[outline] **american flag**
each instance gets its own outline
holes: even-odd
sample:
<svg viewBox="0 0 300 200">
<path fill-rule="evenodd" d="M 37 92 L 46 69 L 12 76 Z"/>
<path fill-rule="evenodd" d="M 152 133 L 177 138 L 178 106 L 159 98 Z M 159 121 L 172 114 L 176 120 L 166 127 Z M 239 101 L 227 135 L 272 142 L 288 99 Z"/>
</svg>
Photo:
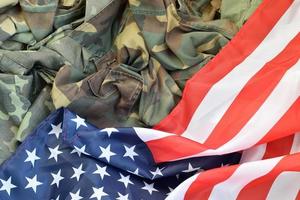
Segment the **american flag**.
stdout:
<svg viewBox="0 0 300 200">
<path fill-rule="evenodd" d="M 140 128 L 114 128 L 98 129 L 67 109 L 61 109 L 50 115 L 18 149 L 14 155 L 0 167 L 0 199 L 70 199 L 74 200 L 87 199 L 119 199 L 165 199 L 170 200 L 193 199 L 197 200 L 208 199 L 214 200 L 253 199 L 300 199 L 300 133 L 300 60 L 300 0 L 264 0 L 257 10 L 233 39 L 218 55 L 187 82 L 181 101 L 169 115 L 152 129 Z"/>
<path fill-rule="evenodd" d="M 238 163 L 241 155 L 237 153 L 229 154 L 225 156 L 214 156 L 181 160 L 179 161 L 156 164 L 148 147 L 137 135 L 137 131 L 147 134 L 149 130 L 142 128 L 113 128 L 99 129 L 88 123 L 82 118 L 66 109 L 60 109 L 52 114 L 36 128 L 35 132 L 25 140 L 14 155 L 1 166 L 0 173 L 1 186 L 0 191 L 0 199 L 31 200 L 35 199 L 40 200 L 70 200 L 93 199 L 101 200 L 116 199 L 120 200 L 135 199 L 164 199 L 183 181 L 195 174 L 205 170 Z"/>
</svg>

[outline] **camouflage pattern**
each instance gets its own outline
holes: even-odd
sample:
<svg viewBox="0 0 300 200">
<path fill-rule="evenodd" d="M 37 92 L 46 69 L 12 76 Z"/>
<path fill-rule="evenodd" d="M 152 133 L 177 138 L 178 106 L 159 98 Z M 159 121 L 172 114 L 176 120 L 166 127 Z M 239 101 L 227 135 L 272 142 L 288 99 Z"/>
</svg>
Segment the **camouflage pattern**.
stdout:
<svg viewBox="0 0 300 200">
<path fill-rule="evenodd" d="M 86 118 L 99 127 L 125 126 L 136 126 L 147 127 L 155 124 L 167 115 L 180 99 L 187 80 L 218 53 L 223 46 L 232 38 L 244 21 L 236 21 L 236 13 L 243 15 L 245 21 L 250 14 L 244 7 L 236 7 L 231 12 L 228 6 L 231 0 L 87 0 L 1 0 L 0 5 L 0 147 L 0 163 L 13 153 L 17 145 L 54 109 L 66 106 L 73 111 Z M 242 0 L 251 3 L 255 1 Z"/>
<path fill-rule="evenodd" d="M 62 66 L 66 64 L 66 59 L 56 52 L 42 45 L 48 41 L 69 30 L 73 30 L 78 23 L 77 20 L 83 21 L 85 5 L 84 1 L 74 1 L 66 0 L 62 1 L 54 0 L 1 0 L 0 3 L 0 100 L 0 163 L 9 157 L 15 150 L 17 146 L 35 127 L 39 123 L 55 109 L 50 95 L 53 81 L 57 71 Z"/>
<path fill-rule="evenodd" d="M 43 39 L 57 29 L 78 19 L 84 17 L 85 9 L 85 0 L 19 0 L 19 4 L 17 0 L 1 0 L 0 7 L 0 46 L 2 49 L 15 50 L 23 50 Z M 13 5 L 16 6 L 9 7 Z"/>
<path fill-rule="evenodd" d="M 231 39 L 238 30 L 235 23 L 227 19 L 221 18 L 220 8 L 223 6 L 221 0 L 179 0 L 175 1 L 169 0 L 106 0 L 98 13 L 76 29 L 69 35 L 59 41 L 63 44 L 71 38 L 80 44 L 76 55 L 71 58 L 83 60 L 79 65 L 73 63 L 65 66 L 59 71 L 55 79 L 52 94 L 53 101 L 56 108 L 67 106 L 73 111 L 81 115 L 99 127 L 120 126 L 152 126 L 166 116 L 177 103 L 181 96 L 186 81 L 218 53 L 223 46 Z M 60 54 L 64 54 L 67 49 L 59 48 Z"/>
<path fill-rule="evenodd" d="M 1 0 L 0 3 L 0 13 L 4 12 L 11 7 L 16 5 L 18 2 L 18 0 Z"/>
<path fill-rule="evenodd" d="M 221 18 L 225 19 L 229 19 L 235 23 L 239 28 L 243 25 L 250 16 L 259 5 L 260 4 L 262 0 L 244 0 L 240 1 L 232 0 L 222 0 L 222 4 L 220 9 L 221 13 Z"/>
</svg>

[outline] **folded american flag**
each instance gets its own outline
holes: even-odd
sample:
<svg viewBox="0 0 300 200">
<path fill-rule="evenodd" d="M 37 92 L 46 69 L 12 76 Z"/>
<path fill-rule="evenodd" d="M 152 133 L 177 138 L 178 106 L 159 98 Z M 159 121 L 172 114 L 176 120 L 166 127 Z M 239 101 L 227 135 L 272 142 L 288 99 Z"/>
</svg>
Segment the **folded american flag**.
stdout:
<svg viewBox="0 0 300 200">
<path fill-rule="evenodd" d="M 300 131 L 300 33 L 300 0 L 265 0 L 232 41 L 209 63 L 196 74 L 186 85 L 182 99 L 178 105 L 168 116 L 152 129 L 138 128 L 110 128 L 99 130 L 76 115 L 65 109 L 58 110 L 47 118 L 19 148 L 15 155 L 2 165 L 0 171 L 0 199 L 124 199 L 167 199 L 171 200 L 192 199 L 200 200 L 205 199 L 219 200 L 244 199 L 300 199 L 300 135 L 296 133 Z"/>
</svg>

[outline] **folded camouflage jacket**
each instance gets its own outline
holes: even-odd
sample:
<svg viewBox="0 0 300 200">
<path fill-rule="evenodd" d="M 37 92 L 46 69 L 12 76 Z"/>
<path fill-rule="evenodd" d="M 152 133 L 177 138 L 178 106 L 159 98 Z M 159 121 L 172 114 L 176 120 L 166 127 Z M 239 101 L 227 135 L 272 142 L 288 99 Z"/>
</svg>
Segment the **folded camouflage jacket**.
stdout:
<svg viewBox="0 0 300 200">
<path fill-rule="evenodd" d="M 0 147 L 0 163 L 4 160 L 14 151 L 16 147 L 50 111 L 60 107 L 67 107 L 71 110 L 87 118 L 91 122 L 100 127 L 152 126 L 166 116 L 182 96 L 181 92 L 187 80 L 211 59 L 233 36 L 251 13 L 248 8 L 254 10 L 260 1 L 243 0 L 244 4 L 234 4 L 229 8 L 231 0 L 103 0 L 69 0 L 3 0 L 0 3 Z M 243 20 L 239 21 L 237 16 L 243 16 Z"/>
</svg>

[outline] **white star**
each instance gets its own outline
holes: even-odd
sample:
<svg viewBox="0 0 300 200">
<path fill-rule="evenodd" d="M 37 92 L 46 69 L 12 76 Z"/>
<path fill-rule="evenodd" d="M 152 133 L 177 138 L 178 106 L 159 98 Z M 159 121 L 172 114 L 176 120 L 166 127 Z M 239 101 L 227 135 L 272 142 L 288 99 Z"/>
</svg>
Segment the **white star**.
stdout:
<svg viewBox="0 0 300 200">
<path fill-rule="evenodd" d="M 37 186 L 44 184 L 38 181 L 37 180 L 37 176 L 36 174 L 33 178 L 25 177 L 27 179 L 28 183 L 25 188 L 25 189 L 30 188 L 32 188 L 35 193 L 36 193 Z"/>
<path fill-rule="evenodd" d="M 150 184 L 147 184 L 146 182 L 144 182 L 145 186 L 141 188 L 144 190 L 147 190 L 149 193 L 151 195 L 153 191 L 158 191 L 158 190 L 154 188 L 154 183 Z"/>
<path fill-rule="evenodd" d="M 48 147 L 49 150 L 51 154 L 50 155 L 48 159 L 49 160 L 52 158 L 54 158 L 57 163 L 58 155 L 64 152 L 58 150 L 59 146 L 58 144 L 55 148 L 52 148 Z"/>
<path fill-rule="evenodd" d="M 169 189 L 169 193 L 165 194 L 168 196 L 171 194 L 174 189 L 170 187 L 168 187 Z"/>
<path fill-rule="evenodd" d="M 53 181 L 52 181 L 51 185 L 56 184 L 58 189 L 59 185 L 59 182 L 65 178 L 61 176 L 61 170 L 59 170 L 57 174 L 51 173 L 52 177 L 53 177 Z"/>
<path fill-rule="evenodd" d="M 118 196 L 117 200 L 128 200 L 128 198 L 129 194 L 123 195 L 122 194 L 118 192 L 119 198 Z"/>
<path fill-rule="evenodd" d="M 140 176 L 139 173 L 139 169 L 138 168 L 132 173 L 139 176 Z"/>
<path fill-rule="evenodd" d="M 99 131 L 102 132 L 107 132 L 108 136 L 109 138 L 113 132 L 119 132 L 117 129 L 113 128 L 105 128 Z"/>
<path fill-rule="evenodd" d="M 125 157 L 129 157 L 133 160 L 134 160 L 134 156 L 138 156 L 138 154 L 134 151 L 135 145 L 129 148 L 128 147 L 124 145 L 125 151 L 126 151 L 124 155 L 122 156 Z"/>
<path fill-rule="evenodd" d="M 120 175 L 121 177 L 118 181 L 123 183 L 125 187 L 126 189 L 128 185 L 129 184 L 133 184 L 130 180 L 130 175 L 126 176 L 123 176 L 120 172 Z"/>
<path fill-rule="evenodd" d="M 98 189 L 94 187 L 93 188 L 94 193 L 93 194 L 90 198 L 96 198 L 97 200 L 101 200 L 102 197 L 107 196 L 107 192 L 106 194 L 103 190 L 103 187 L 98 188 Z"/>
<path fill-rule="evenodd" d="M 60 123 L 56 126 L 52 124 L 51 123 L 52 130 L 48 133 L 49 135 L 54 134 L 58 140 L 60 133 L 62 133 L 62 128 L 61 127 L 62 123 Z"/>
<path fill-rule="evenodd" d="M 74 171 L 74 173 L 71 178 L 74 178 L 74 176 L 77 180 L 78 182 L 82 173 L 83 174 L 86 172 L 82 170 L 82 163 L 78 168 L 72 167 Z"/>
<path fill-rule="evenodd" d="M 59 194 L 55 200 L 59 200 L 60 196 Z M 55 199 L 50 199 L 53 200 Z"/>
<path fill-rule="evenodd" d="M 5 190 L 8 194 L 10 196 L 11 189 L 16 188 L 16 187 L 15 185 L 11 183 L 11 177 L 9 177 L 6 181 L 2 179 L 0 179 L 0 180 L 2 184 L 2 188 L 1 186 L 0 191 L 4 191 Z"/>
<path fill-rule="evenodd" d="M 76 128 L 77 130 L 80 126 L 84 126 L 87 127 L 87 126 L 84 119 L 80 117 L 77 115 L 76 114 L 76 118 L 72 119 L 70 119 L 76 123 Z"/>
<path fill-rule="evenodd" d="M 102 180 L 103 180 L 103 179 L 105 175 L 110 176 L 110 175 L 106 170 L 107 166 L 101 167 L 100 166 L 96 164 L 97 170 L 92 173 L 95 174 L 99 174 Z"/>
<path fill-rule="evenodd" d="M 100 158 L 105 158 L 109 163 L 110 161 L 110 157 L 116 155 L 115 153 L 110 151 L 110 144 L 105 148 L 104 148 L 100 146 L 99 146 L 101 150 L 102 153 L 101 154 L 99 157 Z"/>
<path fill-rule="evenodd" d="M 85 145 L 83 146 L 80 148 L 79 148 L 75 146 L 73 147 L 76 148 L 71 151 L 71 155 L 73 153 L 77 153 L 80 158 L 81 154 L 82 153 L 87 155 L 91 155 L 86 152 L 85 151 L 86 145 Z"/>
<path fill-rule="evenodd" d="M 80 189 L 75 193 L 71 193 L 70 191 L 71 200 L 79 200 L 83 198 L 83 197 L 80 196 Z"/>
<path fill-rule="evenodd" d="M 192 168 L 194 167 L 189 163 L 188 165 L 188 169 L 181 171 L 187 173 L 196 171 L 200 170 L 200 167 L 196 168 Z"/>
<path fill-rule="evenodd" d="M 160 171 L 162 170 L 157 167 L 158 168 L 154 171 L 150 171 L 150 173 L 153 175 L 152 179 L 154 179 L 156 175 L 157 176 L 163 176 L 162 172 Z"/>
<path fill-rule="evenodd" d="M 27 156 L 26 160 L 23 162 L 31 162 L 31 163 L 34 168 L 35 161 L 40 159 L 41 158 L 37 156 L 36 153 L 36 148 L 31 152 L 27 150 L 26 149 Z"/>
</svg>

